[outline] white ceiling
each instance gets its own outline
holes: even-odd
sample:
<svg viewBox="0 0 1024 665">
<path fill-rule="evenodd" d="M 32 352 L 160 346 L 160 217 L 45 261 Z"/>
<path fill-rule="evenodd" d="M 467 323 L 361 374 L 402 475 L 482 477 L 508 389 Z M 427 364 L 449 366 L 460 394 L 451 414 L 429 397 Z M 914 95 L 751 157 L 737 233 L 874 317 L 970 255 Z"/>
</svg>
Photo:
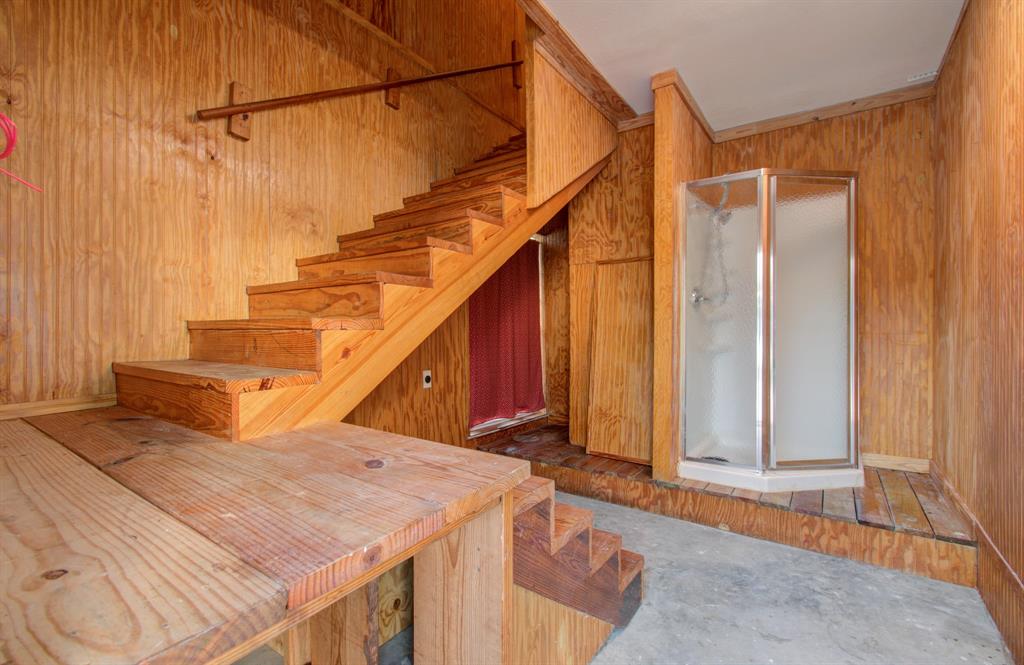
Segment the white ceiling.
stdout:
<svg viewBox="0 0 1024 665">
<path fill-rule="evenodd" d="M 678 70 L 714 131 L 807 110 L 912 85 L 908 77 L 938 69 L 964 0 L 545 0 L 548 8 L 607 79 L 639 114 L 652 110 L 650 75 L 673 68 Z"/>
</svg>

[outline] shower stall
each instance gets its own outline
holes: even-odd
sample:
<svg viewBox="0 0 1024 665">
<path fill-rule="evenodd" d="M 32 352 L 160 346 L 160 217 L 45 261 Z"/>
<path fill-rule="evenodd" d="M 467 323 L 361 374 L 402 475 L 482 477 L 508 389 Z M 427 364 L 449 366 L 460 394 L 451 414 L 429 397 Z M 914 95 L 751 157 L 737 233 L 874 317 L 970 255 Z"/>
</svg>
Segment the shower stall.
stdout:
<svg viewBox="0 0 1024 665">
<path fill-rule="evenodd" d="M 854 260 L 856 173 L 761 169 L 682 183 L 684 232 L 679 234 L 682 275 L 678 310 L 681 316 L 682 450 L 679 476 L 758 491 L 792 491 L 857 486 L 864 484 L 858 460 L 854 290 Z"/>
</svg>

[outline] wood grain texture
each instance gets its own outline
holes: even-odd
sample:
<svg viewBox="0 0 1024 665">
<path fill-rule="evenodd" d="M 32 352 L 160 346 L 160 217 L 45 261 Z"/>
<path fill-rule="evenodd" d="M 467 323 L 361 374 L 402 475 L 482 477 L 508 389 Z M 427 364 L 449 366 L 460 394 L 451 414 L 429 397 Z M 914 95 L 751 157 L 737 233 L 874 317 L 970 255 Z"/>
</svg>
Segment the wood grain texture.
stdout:
<svg viewBox="0 0 1024 665">
<path fill-rule="evenodd" d="M 695 491 L 646 479 L 627 478 L 534 462 L 530 464 L 532 474 L 555 480 L 559 490 L 612 502 L 809 550 L 852 559 L 966 586 L 974 586 L 976 579 L 977 551 L 974 547 L 817 516 L 809 515 L 718 495 Z"/>
<path fill-rule="evenodd" d="M 654 131 L 651 125 L 620 133 L 618 145 L 606 167 L 571 203 L 569 212 L 570 282 L 570 354 L 572 361 L 570 368 L 570 420 L 572 441 L 586 446 L 591 370 L 591 333 L 595 324 L 593 305 L 595 301 L 594 287 L 597 262 L 646 258 L 652 256 L 653 209 Z M 650 294 L 637 293 L 637 298 L 650 300 Z"/>
<path fill-rule="evenodd" d="M 421 663 L 511 663 L 512 570 L 511 531 L 511 491 L 505 499 L 456 531 L 432 544 L 414 558 L 414 660 Z"/>
<path fill-rule="evenodd" d="M 933 424 L 933 373 L 930 347 L 934 341 L 935 220 L 932 163 L 932 100 L 922 99 L 717 144 L 713 148 L 715 175 L 763 167 L 805 169 L 848 170 L 858 171 L 856 260 L 858 381 L 860 452 L 926 460 L 932 456 Z"/>
<path fill-rule="evenodd" d="M 567 79 L 571 81 L 601 113 L 613 124 L 636 117 L 636 112 L 607 81 L 601 73 L 589 60 L 566 30 L 560 25 L 541 0 L 518 0 L 518 4 L 523 8 L 526 14 L 539 30 L 536 40 L 547 52 L 551 61 Z"/>
<path fill-rule="evenodd" d="M 0 652 L 5 660 L 22 663 L 133 662 L 195 662 L 207 660 L 276 623 L 285 615 L 285 590 L 282 585 L 129 491 L 24 421 L 0 422 L 0 539 L 4 564 L 0 566 Z"/>
<path fill-rule="evenodd" d="M 1024 88 L 1024 7 L 1018 1 L 969 2 L 937 83 L 935 127 L 937 242 L 937 328 L 934 343 L 936 365 L 935 464 L 977 520 L 980 543 L 979 589 L 1018 662 L 1024 662 L 1024 504 L 1024 447 L 1020 444 L 1024 421 L 1024 294 L 1021 277 L 1024 266 Z"/>
<path fill-rule="evenodd" d="M 570 312 L 569 257 L 568 212 L 564 210 L 542 230 L 543 239 L 541 251 L 543 312 L 542 343 L 544 348 L 546 401 L 549 422 L 569 422 L 570 396 L 570 352 Z"/>
<path fill-rule="evenodd" d="M 692 117 L 698 122 L 708 139 L 715 141 L 719 140 L 706 119 L 698 104 L 677 70 L 671 69 L 653 75 L 651 79 L 652 90 L 667 86 L 673 86 L 686 105 Z"/>
<path fill-rule="evenodd" d="M 237 445 L 117 407 L 110 409 L 33 418 L 32 423 L 142 497 L 286 585 L 290 610 L 347 588 L 359 586 L 384 563 L 402 558 L 450 524 L 472 515 L 526 477 L 525 462 L 513 467 L 497 457 L 344 424 L 328 424 Z"/>
<path fill-rule="evenodd" d="M 648 259 L 597 264 L 594 292 L 595 303 L 591 349 L 587 436 L 587 452 L 646 463 L 651 462 L 653 315 L 650 295 L 652 291 L 652 261 Z"/>
<path fill-rule="evenodd" d="M 271 112 L 254 125 L 251 140 L 243 143 L 226 135 L 226 122 L 194 123 L 190 117 L 198 106 L 226 102 L 230 80 L 240 80 L 260 96 L 383 80 L 388 65 L 410 75 L 423 70 L 407 49 L 369 30 L 327 2 L 274 3 L 243 0 L 199 4 L 186 0 L 156 4 L 134 0 L 85 5 L 7 0 L 0 12 L 0 71 L 15 73 L 0 82 L 12 102 L 5 110 L 19 126 L 19 147 L 4 166 L 44 186 L 44 194 L 4 186 L 0 195 L 0 309 L 5 323 L 0 338 L 0 403 L 15 404 L 109 394 L 113 391 L 112 360 L 186 357 L 188 340 L 183 320 L 245 316 L 244 285 L 293 278 L 295 257 L 329 251 L 337 234 L 369 228 L 373 214 L 389 209 L 516 131 L 455 88 L 438 82 L 405 91 L 400 112 L 385 108 L 377 95 Z M 483 17 L 466 7 L 460 13 L 478 29 L 451 41 L 435 22 L 407 25 L 436 47 L 454 62 L 478 46 L 507 58 L 515 3 L 494 1 Z M 401 2 L 402 8 L 436 17 L 440 2 Z"/>
<path fill-rule="evenodd" d="M 935 97 L 935 83 L 930 81 L 925 83 L 909 86 L 823 107 L 745 124 L 714 132 L 714 141 L 718 143 L 801 125 L 859 112 L 915 100 Z"/>
<path fill-rule="evenodd" d="M 320 336 L 316 330 L 249 330 L 243 331 L 198 329 L 189 331 L 189 357 L 193 360 L 297 369 L 320 372 Z"/>
<path fill-rule="evenodd" d="M 402 631 L 412 625 L 413 615 L 412 597 L 413 593 L 413 562 L 410 560 L 398 565 L 378 577 L 378 631 L 380 644 L 383 644 Z"/>
<path fill-rule="evenodd" d="M 527 207 L 534 208 L 548 200 L 609 154 L 615 148 L 617 141 L 616 127 L 575 87 L 553 65 L 541 46 L 534 42 L 527 52 L 526 70 L 527 84 Z"/>
<path fill-rule="evenodd" d="M 514 586 L 513 638 L 513 662 L 523 665 L 549 665 L 554 662 L 569 665 L 587 665 L 604 644 L 614 628 L 612 624 L 556 602 L 519 586 Z"/>
<path fill-rule="evenodd" d="M 670 480 L 676 477 L 678 462 L 681 451 L 679 406 L 682 398 L 680 391 L 682 371 L 682 326 L 678 284 L 682 258 L 685 254 L 685 236 L 682 232 L 679 211 L 678 190 L 681 182 L 710 176 L 712 171 L 712 144 L 697 119 L 693 116 L 679 90 L 671 81 L 655 86 L 652 81 L 655 101 L 653 254 L 654 266 L 652 299 L 654 316 L 653 379 L 653 431 L 652 466 L 655 479 Z"/>
<path fill-rule="evenodd" d="M 380 642 L 378 624 L 378 582 L 374 580 L 355 590 L 326 609 L 316 614 L 308 621 L 309 639 L 309 665 L 377 665 Z"/>
</svg>

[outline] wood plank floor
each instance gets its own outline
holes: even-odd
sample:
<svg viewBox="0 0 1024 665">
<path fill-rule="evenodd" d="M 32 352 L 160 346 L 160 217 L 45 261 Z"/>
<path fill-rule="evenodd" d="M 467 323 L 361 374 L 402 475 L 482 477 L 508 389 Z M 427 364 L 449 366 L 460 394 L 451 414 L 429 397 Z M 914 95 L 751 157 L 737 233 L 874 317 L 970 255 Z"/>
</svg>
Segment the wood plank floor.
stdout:
<svg viewBox="0 0 1024 665">
<path fill-rule="evenodd" d="M 713 495 L 828 519 L 842 521 L 970 546 L 976 545 L 976 539 L 969 523 L 930 475 L 926 474 L 865 467 L 865 488 L 818 491 L 762 493 L 692 480 L 683 481 L 678 487 L 686 491 Z M 587 454 L 585 448 L 569 443 L 567 427 L 547 425 L 534 430 L 491 441 L 480 446 L 480 450 L 528 460 L 535 463 L 579 470 L 584 472 L 653 483 L 649 466 Z"/>
</svg>

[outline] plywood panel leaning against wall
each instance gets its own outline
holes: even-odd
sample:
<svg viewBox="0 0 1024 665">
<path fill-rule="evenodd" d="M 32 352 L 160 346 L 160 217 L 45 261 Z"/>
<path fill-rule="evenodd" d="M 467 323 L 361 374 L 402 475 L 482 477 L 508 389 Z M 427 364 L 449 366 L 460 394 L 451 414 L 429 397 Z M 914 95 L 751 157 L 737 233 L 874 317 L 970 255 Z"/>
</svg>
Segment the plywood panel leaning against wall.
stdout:
<svg viewBox="0 0 1024 665">
<path fill-rule="evenodd" d="M 246 314 L 245 285 L 294 279 L 294 258 L 329 251 L 338 235 L 371 227 L 373 214 L 400 207 L 403 201 L 516 131 L 451 85 L 440 82 L 403 90 L 401 111 L 386 108 L 377 94 L 263 113 L 253 117 L 251 141 L 229 139 L 223 122 L 194 123 L 195 109 L 226 102 L 229 81 L 243 81 L 257 96 L 272 96 L 383 80 L 389 66 L 410 77 L 428 71 L 410 51 L 343 13 L 336 4 L 315 2 L 276 3 L 257 0 L 72 3 L 9 1 L 0 3 L 0 86 L 21 137 L 8 168 L 44 186 L 45 194 L 4 186 L 0 195 L 0 306 L 6 323 L 0 333 L 0 403 L 34 403 L 45 400 L 88 400 L 114 392 L 111 361 L 183 357 L 188 351 L 184 320 L 241 318 Z M 507 37 L 475 33 L 459 38 L 483 42 Z M 403 6 L 430 5 L 419 0 Z"/>
<path fill-rule="evenodd" d="M 857 344 L 859 372 L 859 438 L 861 454 L 927 460 L 932 453 L 932 376 L 934 240 L 935 228 L 932 165 L 932 99 L 922 99 L 716 144 L 713 150 L 715 175 L 765 167 L 801 169 L 850 170 L 859 172 L 857 199 Z"/>
<path fill-rule="evenodd" d="M 617 140 L 616 128 L 586 96 L 567 78 L 552 63 L 543 46 L 534 42 L 527 50 L 526 74 L 527 106 L 527 204 L 530 209 L 538 206 L 566 187 L 589 168 L 608 155 L 615 147 Z"/>
<path fill-rule="evenodd" d="M 644 259 L 652 257 L 653 207 L 654 131 L 651 124 L 643 127 L 620 133 L 618 145 L 605 169 L 570 205 L 570 331 L 571 365 L 570 435 L 574 444 L 588 445 L 587 427 L 591 374 L 591 332 L 594 325 L 593 310 L 596 265 L 601 262 Z M 635 294 L 638 302 L 650 302 L 650 291 L 638 290 Z M 649 400 L 644 408 L 651 409 Z"/>
<path fill-rule="evenodd" d="M 671 480 L 676 477 L 681 446 L 679 421 L 682 323 L 678 303 L 678 281 L 681 256 L 685 249 L 685 240 L 682 236 L 678 197 L 680 183 L 709 176 L 712 168 L 712 140 L 687 104 L 687 91 L 675 70 L 653 76 L 652 80 L 655 102 L 653 269 L 653 306 L 654 328 L 653 365 L 653 420 L 652 471 L 656 480 Z"/>
<path fill-rule="evenodd" d="M 979 543 L 978 589 L 1018 663 L 1024 663 L 1024 481 L 1024 244 L 1024 2 L 976 0 L 968 5 L 938 81 L 935 108 L 937 254 L 935 356 L 935 467 L 974 516 Z"/>
</svg>

